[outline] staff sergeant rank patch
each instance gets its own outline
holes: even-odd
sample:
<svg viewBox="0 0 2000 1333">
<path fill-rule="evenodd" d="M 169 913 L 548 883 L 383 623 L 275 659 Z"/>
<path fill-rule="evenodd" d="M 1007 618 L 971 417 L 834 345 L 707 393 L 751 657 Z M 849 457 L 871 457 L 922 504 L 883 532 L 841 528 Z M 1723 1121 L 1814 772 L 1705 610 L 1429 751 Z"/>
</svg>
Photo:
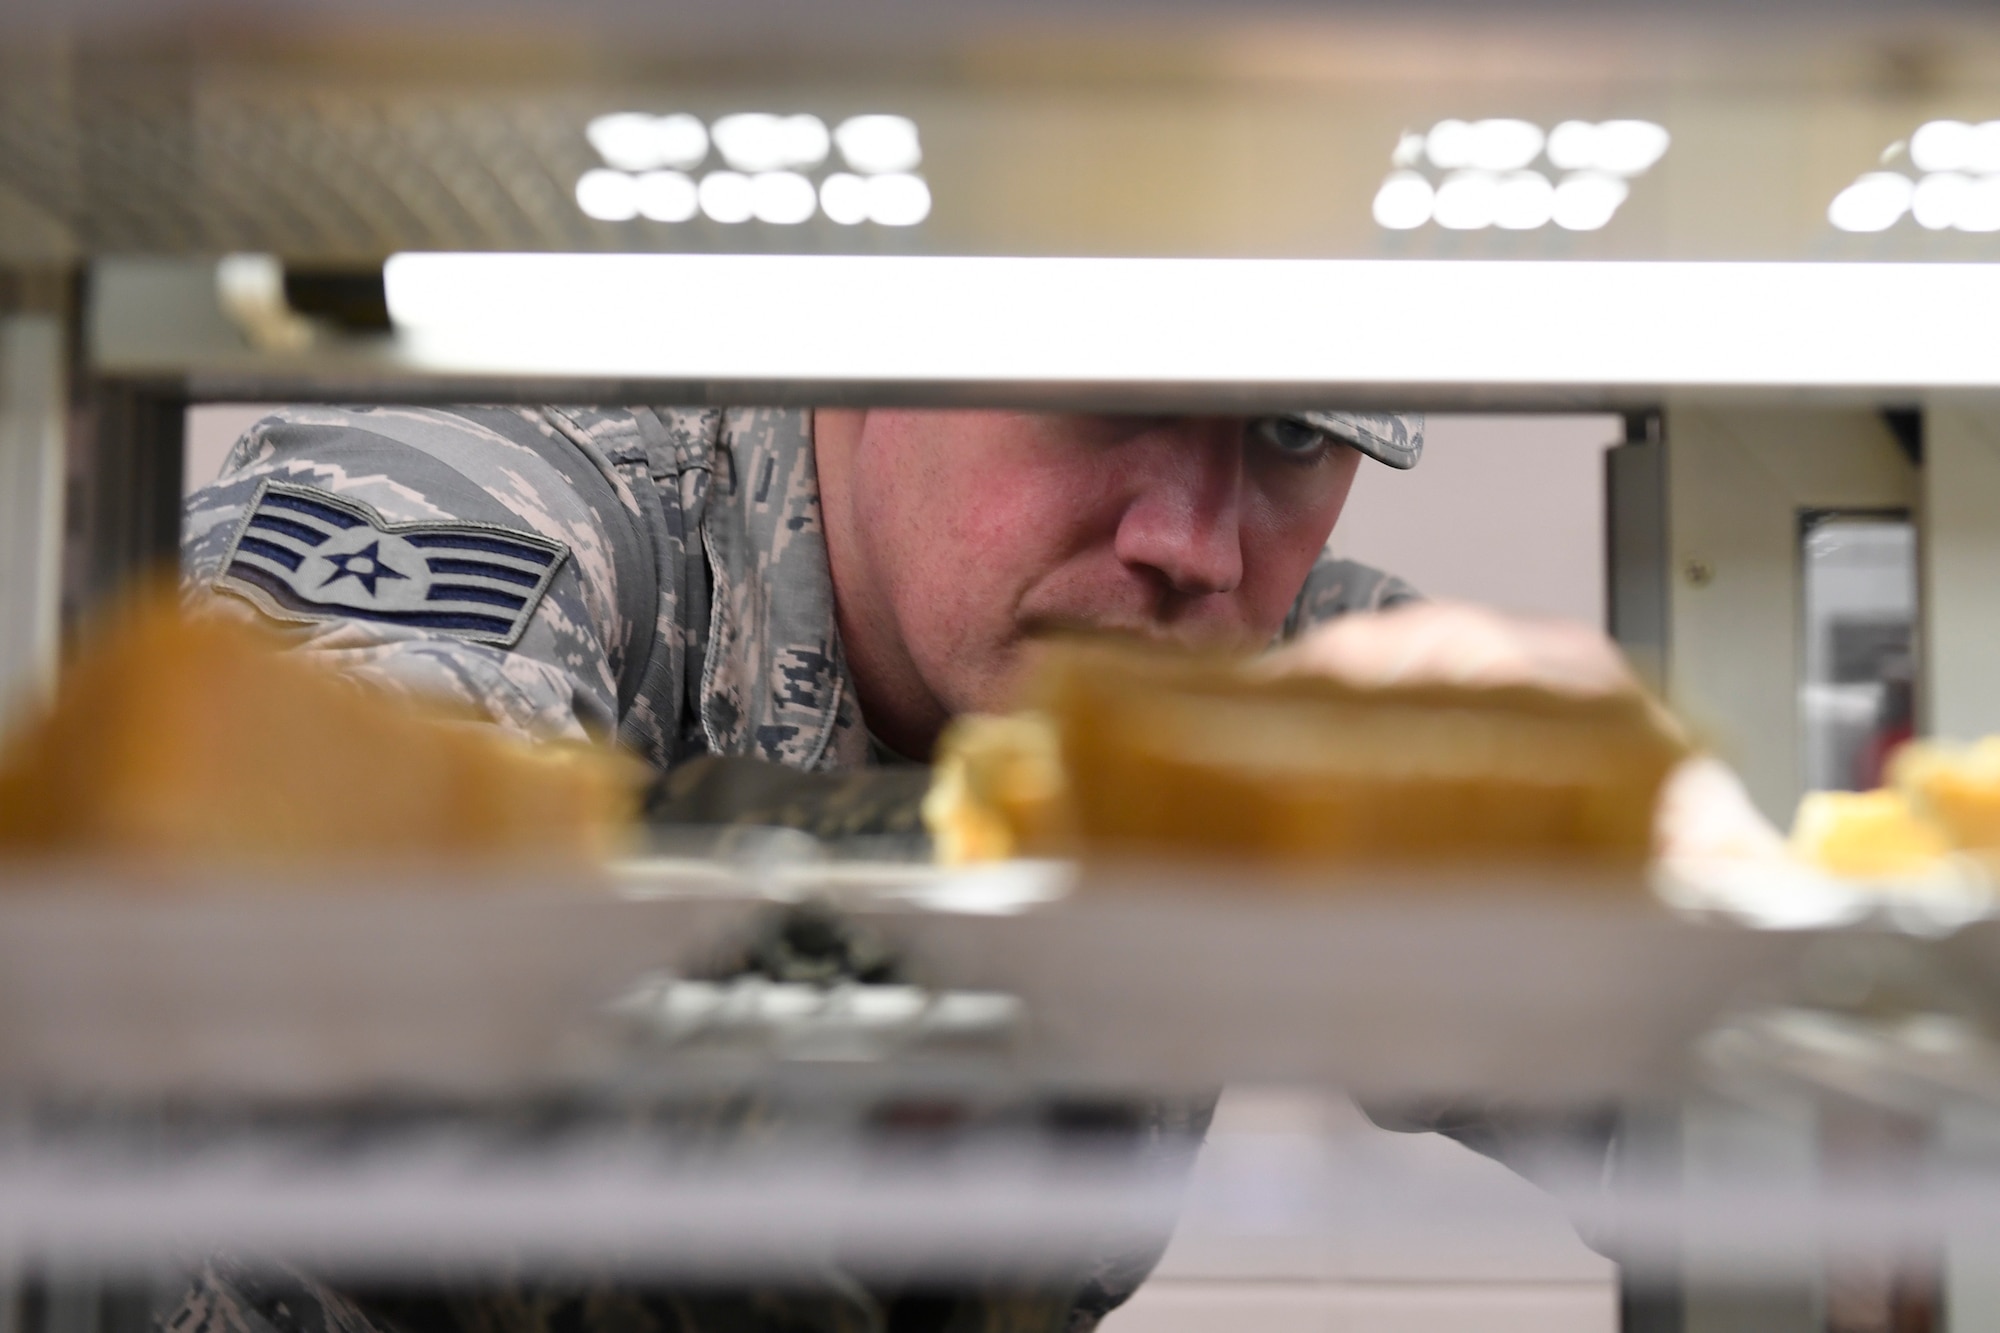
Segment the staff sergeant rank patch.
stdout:
<svg viewBox="0 0 2000 1333">
<path fill-rule="evenodd" d="M 390 523 L 369 505 L 318 488 L 266 480 L 241 524 L 216 587 L 243 596 L 272 618 L 294 622 L 359 619 L 434 631 L 507 648 L 517 641 L 569 551 L 565 544 L 537 535 L 482 522 L 435 520 Z"/>
</svg>

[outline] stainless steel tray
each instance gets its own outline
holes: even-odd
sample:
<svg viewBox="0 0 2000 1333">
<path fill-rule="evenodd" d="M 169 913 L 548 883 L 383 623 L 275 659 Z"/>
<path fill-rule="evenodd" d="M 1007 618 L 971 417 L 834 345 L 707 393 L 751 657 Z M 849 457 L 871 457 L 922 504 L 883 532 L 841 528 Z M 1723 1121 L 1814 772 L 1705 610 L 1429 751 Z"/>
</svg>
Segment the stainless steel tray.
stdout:
<svg viewBox="0 0 2000 1333">
<path fill-rule="evenodd" d="M 1820 932 L 1755 930 L 1675 916 L 1634 885 L 1403 881 L 1288 886 L 1184 868 L 1069 881 L 1063 868 L 1022 864 L 958 873 L 889 866 L 728 867 L 689 861 L 627 870 L 618 885 L 382 883 L 169 886 L 95 876 L 10 884 L 0 898 L 0 1094 L 25 1099 L 212 1097 L 504 1096 L 601 1085 L 752 1078 L 795 1063 L 844 1064 L 877 1080 L 955 1073 L 1139 1087 L 1200 1086 L 1235 1080 L 1310 1082 L 1385 1097 L 1484 1096 L 1563 1104 L 1672 1091 L 1687 1079 L 1694 1042 L 1729 1015 L 1785 1002 Z M 904 989 L 834 1004 L 802 994 L 722 995 L 683 983 L 718 971 L 784 902 L 822 895 L 902 959 Z M 911 1034 L 948 1011 L 975 1016 L 968 1041 L 919 1041 Z"/>
</svg>

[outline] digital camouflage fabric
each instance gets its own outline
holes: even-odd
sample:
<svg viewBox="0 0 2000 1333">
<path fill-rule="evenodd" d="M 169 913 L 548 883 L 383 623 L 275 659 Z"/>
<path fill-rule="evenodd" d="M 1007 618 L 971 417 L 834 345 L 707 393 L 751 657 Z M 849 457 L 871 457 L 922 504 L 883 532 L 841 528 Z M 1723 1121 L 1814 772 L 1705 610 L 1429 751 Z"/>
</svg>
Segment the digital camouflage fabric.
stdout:
<svg viewBox="0 0 2000 1333">
<path fill-rule="evenodd" d="M 296 598 L 291 628 L 302 647 L 360 678 L 453 700 L 530 737 L 615 737 L 660 769 L 704 753 L 747 754 L 806 770 L 860 766 L 868 746 L 834 634 L 831 585 L 819 520 L 808 412 L 480 407 L 441 408 L 289 408 L 259 423 L 237 444 L 217 482 L 191 497 L 185 518 L 183 568 L 191 592 L 254 608 L 227 570 L 266 480 L 366 505 L 390 525 L 489 524 L 556 542 L 567 552 L 511 648 L 387 617 L 368 588 L 349 580 L 337 605 Z"/>
<path fill-rule="evenodd" d="M 838 640 L 807 410 L 633 407 L 288 407 L 257 423 L 234 448 L 219 478 L 188 501 L 182 558 L 188 597 L 275 621 L 305 652 L 378 685 L 444 698 L 530 738 L 614 738 L 666 775 L 653 806 L 665 818 L 778 820 L 829 833 L 894 830 L 913 823 L 921 779 L 861 780 L 888 757 L 871 745 Z M 290 1270 L 212 1263 L 163 1322 L 172 1333 L 745 1333 L 779 1330 L 884 1333 L 1084 1333 L 1140 1284 L 1166 1242 L 1080 1257 L 1067 1274 L 1011 1275 L 951 1292 L 874 1293 L 830 1265 L 797 1282 L 738 1292 L 643 1292 L 613 1283 L 375 1294 L 333 1289 Z M 1400 580 L 1324 554 L 1299 594 L 1285 632 L 1355 610 L 1382 608 L 1415 596 Z M 1187 1145 L 1204 1132 L 1207 1106 L 1158 1104 L 1134 1119 L 1135 1139 Z M 739 762 L 758 759 L 794 774 L 851 775 L 819 788 Z M 1341 438 L 1366 425 L 1386 446 L 1400 438 L 1377 418 L 1354 418 Z"/>
<path fill-rule="evenodd" d="M 1341 438 L 1371 457 L 1392 467 L 1404 470 L 1412 468 L 1420 461 L 1423 447 L 1425 419 L 1421 414 L 1360 413 L 1325 409 L 1291 414 L 1297 419 Z"/>
</svg>

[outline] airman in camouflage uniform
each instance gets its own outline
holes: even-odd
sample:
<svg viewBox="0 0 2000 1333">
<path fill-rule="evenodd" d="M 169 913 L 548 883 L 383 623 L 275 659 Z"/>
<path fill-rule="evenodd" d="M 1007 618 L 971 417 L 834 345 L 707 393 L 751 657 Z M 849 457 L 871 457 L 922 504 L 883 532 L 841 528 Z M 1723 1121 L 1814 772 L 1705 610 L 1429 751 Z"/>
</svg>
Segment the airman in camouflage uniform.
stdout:
<svg viewBox="0 0 2000 1333">
<path fill-rule="evenodd" d="M 449 700 L 531 738 L 614 738 L 664 773 L 703 759 L 757 759 L 794 773 L 864 772 L 887 758 L 871 741 L 842 652 L 821 517 L 810 410 L 556 407 L 292 407 L 261 420 L 234 448 L 219 479 L 188 502 L 183 568 L 190 598 L 289 626 L 300 648 L 362 680 Z M 616 1327 L 638 1333 L 728 1333 L 756 1329 L 1081 1333 L 1138 1285 L 1158 1250 L 1100 1261 L 1059 1282 L 888 1302 L 836 1274 L 810 1291 L 652 1295 L 604 1286 L 363 1300 L 296 1276 L 210 1267 L 166 1326 L 174 1333 L 426 1333 L 433 1327 L 492 1333 Z M 1294 603 L 1285 634 L 1351 611 L 1386 607 L 1414 596 L 1399 580 L 1323 553 Z M 1421 419 L 1310 412 L 1293 418 L 1397 467 L 1413 465 L 1421 449 Z M 1158 1115 L 1144 1133 L 1169 1137 L 1200 1133 L 1201 1112 Z M 668 782 L 665 805 L 715 814 L 716 801 Z M 768 803 L 773 811 L 811 807 L 788 788 Z M 906 813 L 922 783 L 902 782 L 895 801 Z M 854 811 L 831 805 L 845 829 Z"/>
<path fill-rule="evenodd" d="M 750 755 L 801 770 L 846 770 L 870 763 L 867 734 L 837 639 L 832 585 L 821 527 L 809 411 L 764 409 L 290 407 L 260 422 L 235 446 L 219 479 L 188 502 L 183 566 L 188 587 L 294 625 L 300 646 L 358 678 L 452 700 L 532 738 L 615 738 L 662 771 L 698 755 Z M 542 588 L 513 584 L 515 600 L 478 624 L 426 624 L 388 598 L 449 587 L 435 541 L 477 541 L 485 529 L 514 530 L 558 549 L 552 579 Z M 1310 573 L 1286 632 L 1351 611 L 1388 606 L 1414 595 L 1398 580 L 1327 554 Z M 1404 419 L 1312 414 L 1384 457 L 1415 459 L 1422 435 Z M 338 496 L 363 520 L 315 541 L 335 525 L 268 503 L 272 485 Z M 393 584 L 341 577 L 325 553 L 336 546 L 352 551 L 391 536 L 408 563 L 384 556 Z M 521 562 L 492 556 L 496 572 Z"/>
</svg>

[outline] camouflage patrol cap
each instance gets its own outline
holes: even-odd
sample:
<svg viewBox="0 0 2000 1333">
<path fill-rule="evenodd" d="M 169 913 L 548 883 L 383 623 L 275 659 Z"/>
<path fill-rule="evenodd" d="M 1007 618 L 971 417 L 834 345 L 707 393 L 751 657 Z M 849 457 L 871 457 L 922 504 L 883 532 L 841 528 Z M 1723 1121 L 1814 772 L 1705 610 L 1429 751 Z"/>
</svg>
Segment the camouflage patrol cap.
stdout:
<svg viewBox="0 0 2000 1333">
<path fill-rule="evenodd" d="M 1286 414 L 1293 419 L 1327 432 L 1352 445 L 1365 454 L 1394 468 L 1410 469 L 1420 460 L 1423 444 L 1424 416 L 1420 414 L 1359 413 L 1327 410 Z"/>
</svg>

